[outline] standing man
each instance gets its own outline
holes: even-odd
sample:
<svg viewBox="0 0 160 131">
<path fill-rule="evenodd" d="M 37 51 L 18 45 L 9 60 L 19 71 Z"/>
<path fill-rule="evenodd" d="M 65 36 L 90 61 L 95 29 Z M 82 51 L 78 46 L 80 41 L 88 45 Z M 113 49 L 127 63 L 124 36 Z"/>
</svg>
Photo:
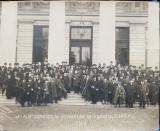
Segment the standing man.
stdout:
<svg viewBox="0 0 160 131">
<path fill-rule="evenodd" d="M 122 106 L 123 101 L 125 97 L 125 91 L 123 86 L 122 86 L 120 81 L 119 80 L 118 84 L 115 89 L 115 93 L 114 100 L 115 106 L 116 108 L 118 103 L 119 105 L 120 109 Z"/>
<path fill-rule="evenodd" d="M 132 79 L 128 82 L 130 83 L 127 83 L 125 90 L 126 94 L 126 107 L 134 108 L 133 107 L 134 100 L 135 88 L 134 79 Z"/>
<path fill-rule="evenodd" d="M 106 104 L 108 100 L 108 84 L 109 86 L 107 78 L 105 77 L 102 84 L 102 92 L 103 90 L 102 95 L 103 104 Z"/>
<path fill-rule="evenodd" d="M 96 76 L 93 76 L 93 79 L 90 84 L 90 89 L 91 87 L 90 92 L 92 103 L 92 104 L 96 104 L 97 100 L 96 102 L 97 91 L 98 93 L 97 83 Z"/>
<path fill-rule="evenodd" d="M 13 84 L 13 78 L 9 72 L 7 75 L 5 86 L 6 84 L 6 93 L 7 99 L 11 99 L 12 95 L 12 90 L 13 86 L 12 88 Z"/>
<path fill-rule="evenodd" d="M 79 75 L 77 70 L 75 70 L 75 74 L 73 76 L 73 82 L 74 92 L 79 94 L 80 90 L 80 86 L 79 88 L 80 84 L 80 80 Z"/>
<path fill-rule="evenodd" d="M 91 99 L 91 91 L 90 84 L 92 80 L 91 79 L 87 73 L 85 81 L 85 88 L 83 93 L 86 101 L 90 101 Z"/>
<path fill-rule="evenodd" d="M 149 86 L 149 93 L 151 102 L 152 103 L 150 104 L 155 106 L 157 102 L 157 98 L 158 88 L 156 84 L 155 85 L 155 81 L 153 81 Z"/>
<path fill-rule="evenodd" d="M 96 95 L 96 102 L 101 101 L 102 103 L 104 91 L 102 87 L 103 80 L 101 78 L 99 74 L 97 77 L 97 87 L 96 92 L 97 90 Z"/>
<path fill-rule="evenodd" d="M 140 99 L 140 107 L 144 106 L 142 107 L 145 108 L 146 100 L 147 100 L 147 96 L 149 92 L 148 88 L 148 84 L 144 82 L 146 81 L 142 80 L 140 86 L 140 94 L 139 92 Z"/>
<path fill-rule="evenodd" d="M 0 87 L 2 92 L 2 96 L 4 94 L 5 88 L 6 74 L 8 72 L 5 72 L 5 68 L 3 66 L 2 69 L 0 72 Z"/>
<path fill-rule="evenodd" d="M 57 84 L 57 94 L 58 100 L 61 100 L 62 96 L 63 86 L 64 88 L 64 82 L 62 80 L 62 75 L 60 74 L 57 79 L 56 86 Z"/>
<path fill-rule="evenodd" d="M 108 87 L 108 99 L 110 103 L 111 106 L 113 104 L 113 100 L 115 95 L 115 88 L 117 85 L 116 80 L 114 78 L 109 82 Z"/>
<path fill-rule="evenodd" d="M 68 92 L 69 92 L 69 78 L 66 71 L 65 71 L 63 76 L 64 86 L 65 90 Z"/>
<path fill-rule="evenodd" d="M 57 102 L 57 93 L 56 82 L 56 78 L 51 78 L 50 80 L 51 90 L 52 91 L 51 95 L 52 93 L 51 98 L 51 102 L 52 104 L 54 99 L 56 104 Z"/>
</svg>

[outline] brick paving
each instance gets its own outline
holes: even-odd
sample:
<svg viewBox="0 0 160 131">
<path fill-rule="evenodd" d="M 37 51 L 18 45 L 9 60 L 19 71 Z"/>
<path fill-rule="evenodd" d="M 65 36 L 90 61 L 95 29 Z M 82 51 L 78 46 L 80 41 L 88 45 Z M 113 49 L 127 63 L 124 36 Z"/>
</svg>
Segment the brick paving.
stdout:
<svg viewBox="0 0 160 131">
<path fill-rule="evenodd" d="M 148 107 L 145 109 L 140 109 L 136 103 L 135 108 L 130 109 L 126 108 L 115 108 L 108 105 L 85 105 L 77 106 L 54 104 L 42 107 L 26 107 L 22 108 L 19 104 L 15 105 L 0 105 L 0 129 L 11 130 L 27 130 L 40 131 L 44 130 L 59 131 L 96 131 L 115 131 L 120 130 L 124 131 L 124 130 L 128 131 L 135 130 L 154 130 L 158 127 L 159 113 L 159 106 L 154 107 L 152 106 Z"/>
</svg>

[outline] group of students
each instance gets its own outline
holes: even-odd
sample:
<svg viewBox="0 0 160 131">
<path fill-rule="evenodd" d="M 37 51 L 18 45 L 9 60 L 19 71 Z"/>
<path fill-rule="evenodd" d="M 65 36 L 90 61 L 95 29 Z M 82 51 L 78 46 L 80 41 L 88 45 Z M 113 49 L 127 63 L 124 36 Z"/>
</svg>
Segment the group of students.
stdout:
<svg viewBox="0 0 160 131">
<path fill-rule="evenodd" d="M 128 107 L 132 108 L 135 102 L 139 102 L 140 107 L 145 108 L 145 105 L 154 105 L 159 104 L 160 73 L 160 72 L 156 66 L 154 70 L 151 67 L 145 68 L 143 64 L 138 67 L 130 65 L 131 66 L 121 66 L 120 64 L 115 67 L 111 61 L 109 66 L 98 64 L 100 65 L 93 64 L 92 66 L 74 65 L 68 65 L 67 62 L 62 62 L 62 64 L 57 63 L 55 66 L 50 64 L 47 61 L 42 64 L 41 63 L 31 64 L 24 64 L 20 67 L 18 63 L 15 63 L 13 67 L 10 63 L 7 67 L 7 63 L 0 67 L 0 85 L 3 96 L 5 90 L 7 99 L 11 99 L 12 97 L 16 97 L 16 101 L 20 103 L 24 107 L 26 102 L 29 106 L 36 105 L 38 106 L 43 105 L 47 105 L 47 103 L 57 103 L 63 99 L 61 98 L 67 99 L 67 94 L 72 90 L 76 93 L 81 94 L 85 101 L 91 101 L 93 105 L 98 102 L 102 102 L 102 104 L 109 104 L 121 107 L 123 103 Z"/>
</svg>

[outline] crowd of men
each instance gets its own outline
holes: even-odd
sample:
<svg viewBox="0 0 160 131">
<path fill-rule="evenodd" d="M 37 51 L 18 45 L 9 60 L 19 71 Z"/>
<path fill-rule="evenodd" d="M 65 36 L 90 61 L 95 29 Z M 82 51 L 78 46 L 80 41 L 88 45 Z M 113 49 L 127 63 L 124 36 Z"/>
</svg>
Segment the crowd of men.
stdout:
<svg viewBox="0 0 160 131">
<path fill-rule="evenodd" d="M 121 107 L 123 103 L 127 107 L 133 108 L 134 102 L 139 102 L 140 107 L 145 108 L 145 105 L 154 105 L 159 104 L 160 73 L 160 72 L 156 66 L 154 70 L 151 67 L 145 68 L 143 64 L 138 67 L 130 65 L 131 66 L 121 66 L 120 64 L 115 67 L 111 61 L 109 66 L 98 64 L 100 65 L 93 64 L 92 66 L 72 65 L 68 65 L 67 62 L 62 62 L 61 66 L 57 63 L 55 66 L 48 63 L 49 62 L 44 62 L 44 64 L 38 63 L 34 64 L 24 64 L 20 67 L 18 63 L 12 64 L 7 65 L 7 63 L 0 67 L 0 86 L 2 93 L 2 95 L 6 94 L 7 99 L 11 99 L 12 97 L 16 97 L 16 101 L 20 103 L 24 107 L 26 102 L 29 106 L 35 105 L 39 106 L 43 105 L 47 105 L 47 103 L 56 103 L 64 98 L 67 99 L 67 94 L 72 90 L 76 93 L 81 94 L 85 101 L 91 101 L 93 105 L 98 102 L 102 102 L 102 104 L 109 104 Z"/>
</svg>

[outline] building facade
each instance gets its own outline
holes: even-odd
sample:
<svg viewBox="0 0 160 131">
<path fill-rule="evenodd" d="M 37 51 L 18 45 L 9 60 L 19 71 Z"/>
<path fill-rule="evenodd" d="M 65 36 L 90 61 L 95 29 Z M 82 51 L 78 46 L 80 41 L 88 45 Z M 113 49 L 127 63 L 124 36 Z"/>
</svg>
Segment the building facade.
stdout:
<svg viewBox="0 0 160 131">
<path fill-rule="evenodd" d="M 0 7 L 0 14 L 1 18 L 0 27 L 0 64 L 3 64 L 4 62 L 11 63 L 17 62 L 21 64 L 25 63 L 42 62 L 47 58 L 50 63 L 54 64 L 58 62 L 66 61 L 71 64 L 76 63 L 85 65 L 103 63 L 109 64 L 112 60 L 114 64 L 131 65 L 139 66 L 142 64 L 153 67 L 156 66 L 160 67 L 160 55 L 159 32 L 159 3 L 137 2 L 108 2 L 104 1 L 86 2 L 67 2 L 63 1 L 41 2 L 13 2 L 1 2 Z"/>
</svg>

